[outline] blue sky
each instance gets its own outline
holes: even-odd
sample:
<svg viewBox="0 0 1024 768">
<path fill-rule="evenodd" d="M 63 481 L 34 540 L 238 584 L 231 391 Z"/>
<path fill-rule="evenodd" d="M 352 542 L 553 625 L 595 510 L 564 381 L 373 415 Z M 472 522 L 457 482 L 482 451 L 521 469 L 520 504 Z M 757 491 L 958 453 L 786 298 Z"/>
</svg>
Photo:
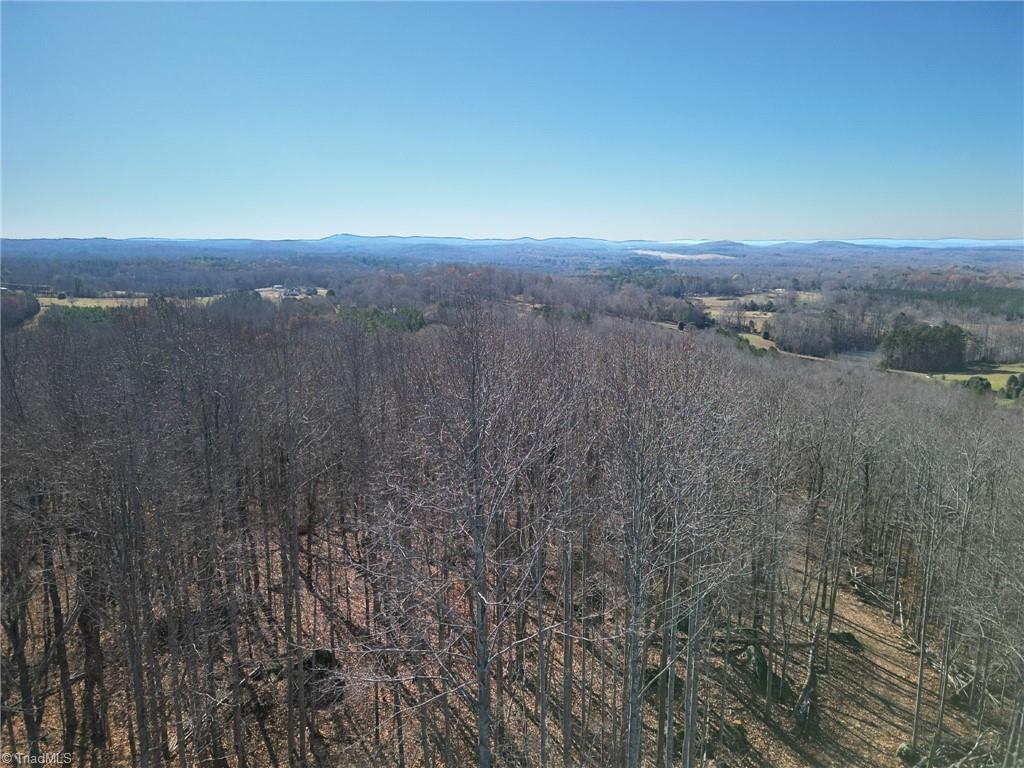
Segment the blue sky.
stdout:
<svg viewBox="0 0 1024 768">
<path fill-rule="evenodd" d="M 185 236 L 318 237 L 337 232 L 482 236 L 582 235 L 617 239 L 931 237 L 1021 238 L 1024 233 L 1024 5 L 969 3 L 548 4 L 6 3 L 2 5 L 2 219 L 4 236 Z"/>
</svg>

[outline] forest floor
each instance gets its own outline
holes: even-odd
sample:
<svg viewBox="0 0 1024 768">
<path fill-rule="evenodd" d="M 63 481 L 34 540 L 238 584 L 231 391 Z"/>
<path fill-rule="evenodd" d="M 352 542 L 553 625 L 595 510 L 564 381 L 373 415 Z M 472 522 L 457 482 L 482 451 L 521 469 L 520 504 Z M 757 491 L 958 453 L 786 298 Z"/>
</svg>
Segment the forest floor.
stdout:
<svg viewBox="0 0 1024 768">
<path fill-rule="evenodd" d="M 791 700 L 773 704 L 770 718 L 764 719 L 764 697 L 753 678 L 750 660 L 732 662 L 726 688 L 724 715 L 732 748 L 697 763 L 705 768 L 899 768 L 905 765 L 895 754 L 900 745 L 910 741 L 914 712 L 918 657 L 915 647 L 883 608 L 867 603 L 844 580 L 837 595 L 833 632 L 851 632 L 862 647 L 858 649 L 832 640 L 829 670 L 825 671 L 823 641 L 819 641 L 818 699 L 820 727 L 815 735 L 799 737 Z M 376 699 L 374 681 L 380 674 L 363 662 L 356 630 L 352 641 L 332 648 L 345 662 L 348 687 L 343 703 L 316 714 L 330 758 L 325 764 L 394 765 L 390 746 L 373 753 L 372 739 L 359 739 L 356 735 L 370 733 L 375 717 L 372 704 Z M 287 752 L 283 722 L 284 680 L 270 678 L 259 685 L 262 694 L 277 705 L 262 736 L 252 729 L 253 748 L 265 757 L 257 744 L 270 742 L 280 758 Z M 107 765 L 131 765 L 126 731 L 116 724 L 127 722 L 131 698 L 124 694 L 111 697 L 109 714 L 113 725 L 110 748 L 104 753 Z M 795 696 L 806 673 L 809 632 L 788 604 L 785 616 L 792 625 L 793 641 L 787 677 Z M 925 665 L 919 749 L 926 753 L 937 721 L 939 676 L 930 665 Z M 974 744 L 974 717 L 951 700 L 946 707 L 943 743 Z M 722 654 L 710 654 L 701 709 L 716 732 L 720 692 Z M 561 686 L 559 653 L 553 652 L 550 660 L 555 669 L 549 713 L 551 739 L 548 765 L 562 765 L 557 713 Z M 654 765 L 652 754 L 657 725 L 654 707 L 647 707 L 644 719 L 646 765 Z M 59 744 L 59 711 L 56 703 L 48 708 L 44 728 L 49 746 Z M 380 741 L 390 745 L 393 725 L 387 692 L 382 695 Z M 406 739 L 411 752 L 407 765 L 416 766 L 423 764 L 414 756 L 416 735 L 415 710 L 407 711 Z M 586 756 L 579 765 L 602 766 L 610 764 L 596 742 L 581 747 Z M 106 683 L 111 691 L 128 691 L 128 679 L 122 670 L 109 669 Z M 802 562 L 788 567 L 787 580 L 797 587 L 803 580 Z M 356 604 L 356 624 L 367 606 Z M 535 755 L 523 764 L 540 765 Z M 533 681 L 535 670 L 529 669 L 524 678 Z M 309 636 L 318 635 L 315 618 Z M 306 620 L 316 616 L 315 610 L 306 612 Z M 80 668 L 80 659 L 73 658 L 73 668 Z M 675 670 L 684 673 L 682 659 Z M 740 733 L 738 748 L 732 734 Z"/>
<path fill-rule="evenodd" d="M 914 711 L 918 661 L 917 651 L 884 609 L 867 603 L 845 583 L 838 593 L 833 632 L 851 631 L 864 648 L 857 650 L 834 641 L 831 645 L 831 670 L 818 678 L 820 728 L 816 738 L 797 739 L 789 705 L 776 705 L 777 716 L 766 722 L 762 718 L 763 696 L 750 700 L 742 715 L 734 712 L 732 716 L 743 720 L 751 750 L 740 762 L 729 762 L 729 766 L 838 766 L 856 768 L 880 768 L 905 765 L 895 754 L 901 744 L 910 742 Z M 937 721 L 939 676 L 931 666 L 925 665 L 919 750 L 926 752 Z M 961 707 L 947 701 L 943 742 L 965 742 L 968 748 L 974 743 L 973 717 Z M 802 676 L 807 657 L 798 650 L 796 673 Z M 797 580 L 803 576 L 798 569 L 792 569 Z M 794 688 L 798 690 L 802 680 L 793 680 Z M 825 661 L 819 648 L 819 661 Z"/>
</svg>

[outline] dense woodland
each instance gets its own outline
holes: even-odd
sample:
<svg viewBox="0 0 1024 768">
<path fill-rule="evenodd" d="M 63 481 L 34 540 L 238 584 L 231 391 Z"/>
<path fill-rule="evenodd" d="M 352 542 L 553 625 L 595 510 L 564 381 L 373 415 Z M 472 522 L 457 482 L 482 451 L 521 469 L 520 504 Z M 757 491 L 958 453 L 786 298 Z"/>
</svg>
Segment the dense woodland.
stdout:
<svg viewBox="0 0 1024 768">
<path fill-rule="evenodd" d="M 484 247 L 467 240 L 462 246 L 424 255 L 419 246 L 369 248 L 374 239 L 355 238 L 360 247 L 342 256 L 324 250 L 330 242 L 305 242 L 211 241 L 190 246 L 159 241 L 4 241 L 5 256 L 0 273 L 6 286 L 27 286 L 57 295 L 86 298 L 120 294 L 186 299 L 252 290 L 276 284 L 328 287 L 341 307 L 426 310 L 443 299 L 467 275 L 474 275 L 488 300 L 520 299 L 553 311 L 696 325 L 706 324 L 706 297 L 734 298 L 733 310 L 719 320 L 732 330 L 750 330 L 741 310 L 763 308 L 764 300 L 754 308 L 744 295 L 768 291 L 773 297 L 767 335 L 784 351 L 821 357 L 879 351 L 885 332 L 898 323 L 954 324 L 965 330 L 964 364 L 1024 362 L 1024 296 L 1019 251 L 996 249 L 968 252 L 851 249 L 831 254 L 822 243 L 809 251 L 767 253 L 762 249 L 744 250 L 737 244 L 716 244 L 716 250 L 737 255 L 711 262 L 669 261 L 622 252 L 564 250 L 552 245 L 525 256 L 512 242 Z"/>
<path fill-rule="evenodd" d="M 961 369 L 965 364 L 967 340 L 967 334 L 958 326 L 945 323 L 935 326 L 922 323 L 898 322 L 884 334 L 882 343 L 885 365 L 890 368 L 922 372 L 953 370 Z"/>
<path fill-rule="evenodd" d="M 835 606 L 859 600 L 904 639 L 915 682 L 892 723 L 891 765 L 1024 765 L 1024 437 L 1019 414 L 963 390 L 870 369 L 751 354 L 710 331 L 661 329 L 648 322 L 686 310 L 687 299 L 631 282 L 612 287 L 567 277 L 440 269 L 422 275 L 369 273 L 332 284 L 348 311 L 276 306 L 245 293 L 204 306 L 161 300 L 87 321 L 73 313 L 4 335 L 2 382 L 3 741 L 23 753 L 70 752 L 79 766 L 591 766 L 774 765 L 752 731 L 761 722 L 808 765 L 880 764 L 834 751 L 841 711 L 821 703 L 864 683 L 843 677 L 844 663 L 866 637 L 847 630 Z M 553 311 L 523 311 L 508 295 L 524 295 Z"/>
<path fill-rule="evenodd" d="M 40 310 L 39 302 L 33 296 L 23 293 L 17 293 L 10 291 L 5 291 L 0 302 L 0 322 L 5 330 L 13 329 L 25 323 L 37 314 Z"/>
</svg>

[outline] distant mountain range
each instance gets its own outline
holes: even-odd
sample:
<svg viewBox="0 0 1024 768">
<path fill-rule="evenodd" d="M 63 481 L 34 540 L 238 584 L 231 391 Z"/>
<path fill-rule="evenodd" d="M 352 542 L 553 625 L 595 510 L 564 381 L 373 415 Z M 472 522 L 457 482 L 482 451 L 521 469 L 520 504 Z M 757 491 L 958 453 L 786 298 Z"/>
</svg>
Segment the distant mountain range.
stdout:
<svg viewBox="0 0 1024 768">
<path fill-rule="evenodd" d="M 196 238 L 137 237 L 133 238 L 42 238 L 20 239 L 4 238 L 1 243 L 53 243 L 57 242 L 122 243 L 168 243 L 219 246 L 228 248 L 256 244 L 302 244 L 319 246 L 332 245 L 352 246 L 441 245 L 452 247 L 530 245 L 541 247 L 570 247 L 592 249 L 596 248 L 617 250 L 643 247 L 698 246 L 705 248 L 716 246 L 785 247 L 796 246 L 825 246 L 846 245 L 897 248 L 1024 248 L 1024 239 L 987 239 L 965 238 L 913 239 L 879 238 L 775 240 L 723 240 L 701 239 L 649 240 L 644 239 L 616 240 L 583 237 L 515 238 L 472 238 L 453 236 L 356 235 L 345 232 L 315 239 Z"/>
<path fill-rule="evenodd" d="M 211 258 L 215 257 L 252 258 L 327 257 L 378 258 L 443 262 L 469 262 L 569 268 L 594 264 L 671 261 L 713 263 L 743 258 L 760 261 L 765 259 L 804 260 L 851 258 L 883 261 L 891 259 L 894 249 L 908 261 L 1006 260 L 1024 256 L 1024 240 L 1009 239 L 995 240 L 952 238 L 934 240 L 869 238 L 845 240 L 794 241 L 673 240 L 669 241 L 633 240 L 617 241 L 578 237 L 491 239 L 415 236 L 363 236 L 344 233 L 313 240 L 205 239 L 169 238 L 3 239 L 0 244 L 4 257 L 65 258 Z"/>
</svg>

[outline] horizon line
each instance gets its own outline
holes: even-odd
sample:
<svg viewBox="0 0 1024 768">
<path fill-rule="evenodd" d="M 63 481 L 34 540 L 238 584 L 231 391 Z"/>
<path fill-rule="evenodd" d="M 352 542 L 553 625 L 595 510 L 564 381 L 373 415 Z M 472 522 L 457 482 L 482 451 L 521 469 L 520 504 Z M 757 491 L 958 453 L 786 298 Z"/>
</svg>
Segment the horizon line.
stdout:
<svg viewBox="0 0 1024 768">
<path fill-rule="evenodd" d="M 789 244 L 812 244 L 832 242 L 857 244 L 906 243 L 948 243 L 961 242 L 1024 245 L 1024 237 L 974 237 L 958 235 L 942 237 L 913 237 L 871 236 L 804 238 L 676 238 L 666 239 L 632 238 L 616 239 L 583 235 L 555 235 L 540 237 L 525 235 L 510 237 L 491 236 L 437 235 L 358 234 L 347 232 L 337 232 L 319 237 L 256 237 L 240 235 L 218 236 L 155 236 L 145 235 L 118 237 L 103 235 L 81 236 L 27 236 L 15 237 L 0 235 L 0 241 L 73 240 L 87 241 L 102 240 L 121 242 L 143 241 L 166 242 L 242 241 L 261 242 L 321 242 L 339 238 L 417 240 L 456 240 L 470 242 L 511 242 L 527 241 L 542 242 L 558 240 L 588 240 L 613 244 L 646 243 L 669 245 L 698 245 L 712 243 L 732 243 L 755 246 L 767 246 Z"/>
</svg>

